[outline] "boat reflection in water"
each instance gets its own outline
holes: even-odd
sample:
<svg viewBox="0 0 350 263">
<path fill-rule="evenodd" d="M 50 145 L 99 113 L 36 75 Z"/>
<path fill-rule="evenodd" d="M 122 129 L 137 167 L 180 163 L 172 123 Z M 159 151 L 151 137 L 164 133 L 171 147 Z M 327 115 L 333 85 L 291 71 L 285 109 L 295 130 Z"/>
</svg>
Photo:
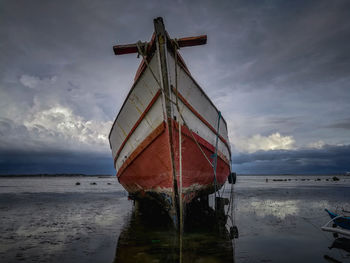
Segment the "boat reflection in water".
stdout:
<svg viewBox="0 0 350 263">
<path fill-rule="evenodd" d="M 343 237 L 339 237 L 334 240 L 332 244 L 329 248 L 329 249 L 338 248 L 336 249 L 341 249 L 349 253 L 350 253 L 350 239 Z"/>
<path fill-rule="evenodd" d="M 334 249 L 334 248 L 338 250 L 338 257 L 340 254 L 341 258 L 340 260 L 344 260 L 344 259 L 348 260 L 350 255 L 350 239 L 343 237 L 337 237 L 337 234 L 335 234 L 335 238 L 330 247 L 327 247 L 331 250 Z M 341 261 L 340 261 L 328 255 L 324 255 L 324 258 L 329 261 L 332 262 L 343 262 Z M 344 255 L 344 251 L 346 254 L 348 255 Z"/>
<path fill-rule="evenodd" d="M 235 226 L 228 227 L 229 221 L 224 209 L 224 205 L 228 205 L 227 200 L 221 199 L 217 207 L 216 212 L 204 202 L 194 201 L 188 209 L 183 234 L 181 235 L 175 230 L 169 216 L 153 203 L 135 203 L 132 213 L 127 224 L 122 231 L 119 237 L 114 262 L 222 262 L 234 262 L 234 243 L 232 239 L 237 236 L 238 232 Z"/>
</svg>

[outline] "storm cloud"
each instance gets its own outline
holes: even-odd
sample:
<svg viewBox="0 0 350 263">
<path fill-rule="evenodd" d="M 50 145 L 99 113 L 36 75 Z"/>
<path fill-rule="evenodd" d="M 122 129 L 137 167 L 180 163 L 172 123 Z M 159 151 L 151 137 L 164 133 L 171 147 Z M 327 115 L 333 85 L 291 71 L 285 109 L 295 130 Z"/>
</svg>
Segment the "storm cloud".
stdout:
<svg viewBox="0 0 350 263">
<path fill-rule="evenodd" d="M 62 151 L 56 150 L 52 151 L 45 149 L 47 150 L 33 151 L 23 151 L 25 150 L 17 151 L 0 151 L 0 174 L 22 174 L 20 175 L 29 174 L 66 174 L 77 173 L 97 175 L 114 175 L 114 169 L 113 164 L 109 153 L 90 153 L 74 151 Z"/>
<path fill-rule="evenodd" d="M 350 9 L 349 1 L 176 1 L 151 0 L 141 4 L 137 1 L 82 1 L 6 0 L 1 3 L 0 16 L 0 129 L 1 174 L 16 171 L 63 171 L 79 172 L 102 171 L 115 172 L 107 138 L 110 127 L 130 88 L 140 60 L 136 55 L 113 56 L 112 45 L 149 40 L 153 32 L 153 18 L 163 16 L 167 30 L 172 37 L 179 37 L 208 34 L 208 43 L 204 46 L 180 49 L 181 53 L 194 77 L 221 111 L 228 124 L 229 137 L 233 153 L 233 169 L 244 173 L 293 172 L 322 172 L 350 170 L 349 153 L 350 138 L 349 133 L 350 91 L 350 23 L 348 16 Z M 343 157 L 334 153 L 343 150 Z M 97 156 L 96 162 L 89 162 Z"/>
<path fill-rule="evenodd" d="M 234 156 L 233 161 L 233 165 L 238 172 L 243 173 L 264 173 L 265 171 L 276 174 L 286 173 L 291 174 L 311 174 L 324 173 L 322 174 L 331 173 L 344 173 L 348 171 L 350 158 L 350 145 L 342 146 L 337 146 L 325 145 L 320 148 L 309 148 L 293 150 L 282 150 L 260 151 L 250 154 L 245 154 L 241 153 Z"/>
</svg>

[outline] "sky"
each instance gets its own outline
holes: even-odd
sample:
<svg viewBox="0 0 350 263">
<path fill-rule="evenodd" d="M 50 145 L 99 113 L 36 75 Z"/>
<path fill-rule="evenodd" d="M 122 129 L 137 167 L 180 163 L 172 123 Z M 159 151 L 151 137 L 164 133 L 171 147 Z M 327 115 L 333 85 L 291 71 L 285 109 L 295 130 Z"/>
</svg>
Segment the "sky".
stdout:
<svg viewBox="0 0 350 263">
<path fill-rule="evenodd" d="M 149 40 L 153 32 L 153 19 L 162 15 L 168 33 L 174 38 L 207 34 L 209 43 L 203 46 L 183 48 L 180 52 L 194 77 L 222 113 L 227 122 L 232 153 L 232 170 L 242 174 L 293 173 L 342 173 L 350 170 L 350 4 L 348 0 L 283 1 L 276 0 L 238 1 L 174 1 L 154 0 L 146 1 L 74 0 L 66 1 L 30 0 L 0 0 L 0 174 L 37 173 L 64 173 L 115 174 L 111 152 L 108 141 L 109 130 L 133 82 L 134 75 L 141 60 L 134 54 L 115 57 L 112 47 L 117 44 L 126 44 Z"/>
</svg>

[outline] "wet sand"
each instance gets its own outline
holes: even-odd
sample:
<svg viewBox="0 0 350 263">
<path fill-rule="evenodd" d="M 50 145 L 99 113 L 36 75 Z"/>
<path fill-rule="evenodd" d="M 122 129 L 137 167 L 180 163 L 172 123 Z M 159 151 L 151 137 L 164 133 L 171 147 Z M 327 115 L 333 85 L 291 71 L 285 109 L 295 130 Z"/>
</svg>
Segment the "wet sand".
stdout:
<svg viewBox="0 0 350 263">
<path fill-rule="evenodd" d="M 0 262 L 110 262 L 114 261 L 117 238 L 131 210 L 132 203 L 127 200 L 127 195 L 122 189 L 115 178 L 17 178 L 15 179 L 0 179 L 0 233 Z M 75 185 L 79 181 L 82 185 Z"/>
<path fill-rule="evenodd" d="M 236 240 L 235 253 L 236 262 L 337 262 L 325 260 L 325 256 L 331 257 L 341 262 L 350 262 L 350 253 L 342 249 L 329 249 L 335 240 L 331 233 L 326 233 L 320 230 L 320 227 L 330 220 L 324 209 L 341 211 L 342 207 L 349 210 L 350 202 L 350 177 L 339 177 L 340 181 L 331 180 L 332 176 L 282 176 L 278 177 L 270 177 L 267 183 L 265 177 L 259 177 L 241 178 L 238 182 L 236 190 L 236 220 L 241 236 Z M 283 181 L 272 181 L 277 178 L 283 179 Z"/>
<path fill-rule="evenodd" d="M 336 209 L 346 208 L 350 211 L 350 177 L 339 177 L 340 181 L 325 181 L 333 176 L 241 176 L 234 187 L 233 216 L 227 220 L 225 231 L 211 209 L 195 209 L 188 222 L 180 245 L 178 236 L 165 217 L 155 210 L 149 211 L 134 206 L 132 201 L 127 199 L 127 194 L 114 178 L 0 178 L 0 257 L 0 262 L 179 262 L 180 256 L 183 262 L 328 262 L 324 256 L 328 256 L 342 262 L 350 262 L 350 252 L 337 248 L 328 249 L 336 239 L 329 233 L 322 232 L 319 227 L 329 220 L 323 208 Z M 229 230 L 231 225 L 237 225 L 239 238 L 231 240 Z M 226 185 L 224 196 L 230 197 L 230 185 Z"/>
</svg>

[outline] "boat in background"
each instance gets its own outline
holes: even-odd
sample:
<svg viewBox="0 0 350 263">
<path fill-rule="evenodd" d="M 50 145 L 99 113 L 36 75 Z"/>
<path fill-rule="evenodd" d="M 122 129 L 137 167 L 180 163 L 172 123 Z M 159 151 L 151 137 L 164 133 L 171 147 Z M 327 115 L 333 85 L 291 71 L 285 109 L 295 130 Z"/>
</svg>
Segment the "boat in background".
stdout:
<svg viewBox="0 0 350 263">
<path fill-rule="evenodd" d="M 163 19 L 160 17 L 153 20 L 155 31 L 150 42 L 139 42 L 134 44 L 113 46 L 116 55 L 137 53 L 142 57 L 142 61 L 138 69 L 132 86 L 114 122 L 109 135 L 109 140 L 118 180 L 128 192 L 131 198 L 153 200 L 166 210 L 177 226 L 182 220 L 184 207 L 193 200 L 199 197 L 204 197 L 219 190 L 226 181 L 231 172 L 231 152 L 228 140 L 227 124 L 220 112 L 194 79 L 180 54 L 178 50 L 183 47 L 202 45 L 206 43 L 207 37 L 203 36 L 177 39 L 171 39 L 165 30 Z"/>
<path fill-rule="evenodd" d="M 349 216 L 341 215 L 336 214 L 332 212 L 327 209 L 324 210 L 329 214 L 329 215 L 331 218 L 332 219 L 328 222 L 322 227 L 320 228 L 324 231 L 331 232 L 338 234 L 341 234 L 346 236 L 350 236 L 350 218 Z M 330 224 L 333 223 L 333 227 L 329 227 L 328 225 Z"/>
</svg>

